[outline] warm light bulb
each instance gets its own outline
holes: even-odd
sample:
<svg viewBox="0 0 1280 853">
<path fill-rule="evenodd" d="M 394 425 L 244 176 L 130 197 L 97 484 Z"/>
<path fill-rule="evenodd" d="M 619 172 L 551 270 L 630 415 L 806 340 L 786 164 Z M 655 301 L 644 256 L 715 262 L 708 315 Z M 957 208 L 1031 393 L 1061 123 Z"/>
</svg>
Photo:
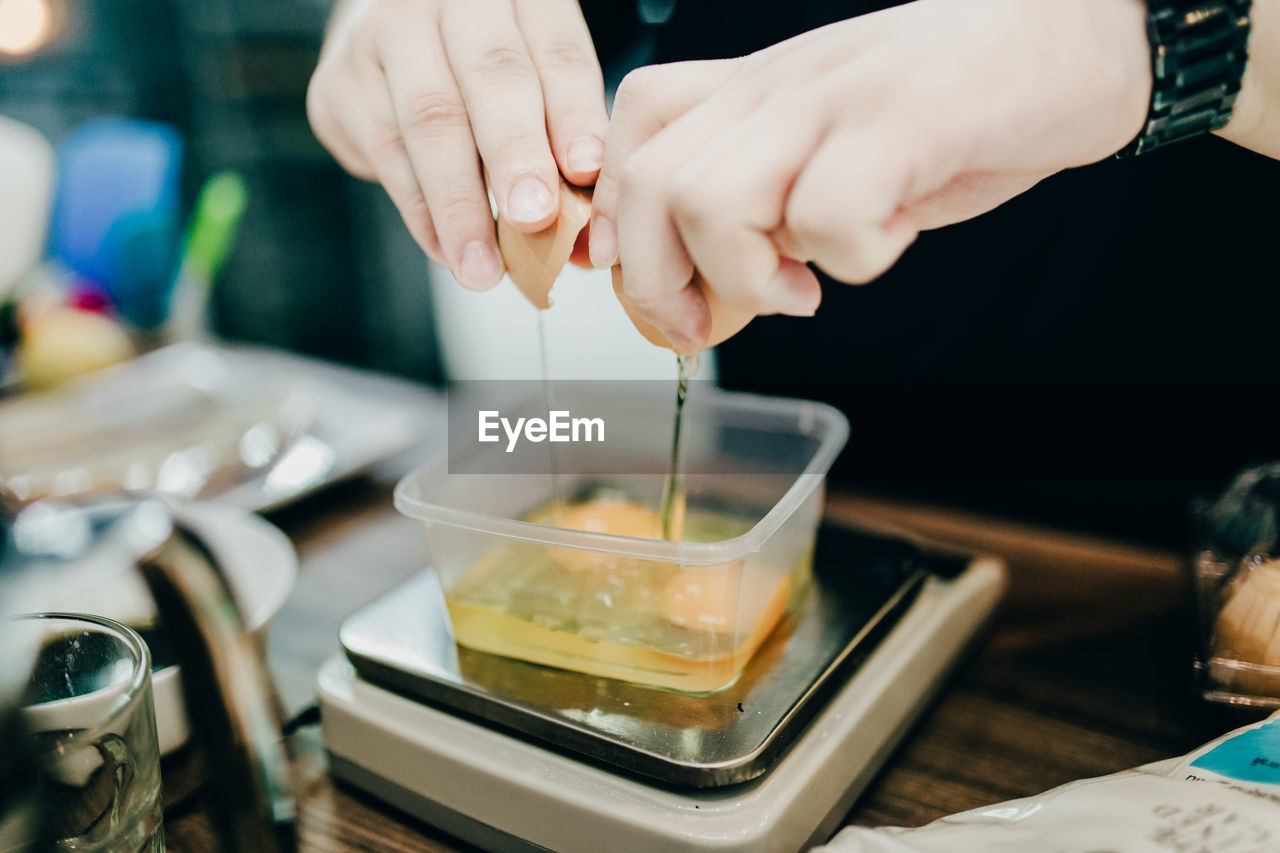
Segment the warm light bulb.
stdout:
<svg viewBox="0 0 1280 853">
<path fill-rule="evenodd" d="M 48 39 L 51 29 L 51 11 L 47 0 L 0 0 L 0 52 L 16 56 L 26 55 L 34 52 L 44 45 Z"/>
</svg>

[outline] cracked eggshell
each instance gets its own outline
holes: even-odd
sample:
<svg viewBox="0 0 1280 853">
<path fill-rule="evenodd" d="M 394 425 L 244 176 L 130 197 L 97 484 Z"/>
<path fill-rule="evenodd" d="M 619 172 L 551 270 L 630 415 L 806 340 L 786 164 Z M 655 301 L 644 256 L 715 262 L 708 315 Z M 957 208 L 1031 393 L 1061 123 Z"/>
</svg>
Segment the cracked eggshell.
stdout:
<svg viewBox="0 0 1280 853">
<path fill-rule="evenodd" d="M 756 316 L 754 312 L 723 302 L 696 271 L 690 285 L 699 288 L 708 304 L 711 317 L 711 329 L 704 350 L 716 346 L 739 332 Z M 623 290 L 623 276 L 621 264 L 612 268 L 612 281 L 615 294 L 633 324 L 646 339 L 657 346 L 673 350 L 682 355 L 691 355 L 695 352 L 681 352 L 656 328 L 637 315 Z"/>
<path fill-rule="evenodd" d="M 590 220 L 592 190 L 572 186 L 562 179 L 560 185 L 560 212 L 552 225 L 540 232 L 528 234 L 516 230 L 499 217 L 497 227 L 498 244 L 507 272 L 517 287 L 536 308 L 544 310 L 550 307 L 550 293 L 556 280 L 571 256 L 576 240 Z"/>
</svg>

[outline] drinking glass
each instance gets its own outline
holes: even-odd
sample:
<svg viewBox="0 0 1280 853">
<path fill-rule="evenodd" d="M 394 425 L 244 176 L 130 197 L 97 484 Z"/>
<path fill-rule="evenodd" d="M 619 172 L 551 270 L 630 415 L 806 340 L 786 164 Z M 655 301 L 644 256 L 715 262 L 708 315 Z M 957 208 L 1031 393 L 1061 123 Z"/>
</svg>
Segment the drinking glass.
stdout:
<svg viewBox="0 0 1280 853">
<path fill-rule="evenodd" d="M 160 766 L 150 676 L 150 651 L 136 632 L 109 619 L 79 614 L 51 613 L 17 617 L 8 627 L 21 635 L 21 645 L 35 651 L 35 661 L 19 715 L 42 773 L 35 782 L 48 833 L 55 840 L 54 849 L 98 853 L 164 853 Z"/>
</svg>

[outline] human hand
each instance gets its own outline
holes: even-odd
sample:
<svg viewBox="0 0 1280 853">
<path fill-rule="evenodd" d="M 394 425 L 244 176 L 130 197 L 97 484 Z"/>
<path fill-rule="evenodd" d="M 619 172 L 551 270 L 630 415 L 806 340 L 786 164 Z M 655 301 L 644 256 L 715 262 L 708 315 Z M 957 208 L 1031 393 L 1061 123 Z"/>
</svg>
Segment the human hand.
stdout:
<svg viewBox="0 0 1280 853">
<path fill-rule="evenodd" d="M 559 175 L 580 186 L 593 184 L 600 168 L 607 123 L 601 73 L 586 25 L 575 0 L 349 0 L 336 12 L 307 95 L 308 116 L 318 138 L 349 173 L 383 184 L 419 246 L 434 260 L 450 267 L 460 283 L 477 290 L 495 285 L 503 273 L 486 186 L 493 191 L 500 217 L 517 230 L 532 234 L 552 224 L 559 209 Z"/>
<path fill-rule="evenodd" d="M 1103 159 L 1134 138 L 1146 113 L 1151 83 L 1143 4 L 1137 0 L 1074 0 L 1044 4 L 1022 0 L 917 0 L 911 3 L 815 30 L 742 59 L 674 64 L 637 70 L 626 78 L 616 97 L 604 165 L 595 190 L 590 251 L 595 266 L 623 265 L 620 299 L 640 325 L 651 322 L 679 351 L 695 351 L 720 341 L 709 337 L 717 311 L 733 314 L 733 322 L 716 322 L 717 338 L 761 314 L 811 315 L 822 298 L 810 261 L 841 282 L 869 282 L 893 264 L 921 230 L 965 220 L 995 207 L 1056 171 Z"/>
</svg>

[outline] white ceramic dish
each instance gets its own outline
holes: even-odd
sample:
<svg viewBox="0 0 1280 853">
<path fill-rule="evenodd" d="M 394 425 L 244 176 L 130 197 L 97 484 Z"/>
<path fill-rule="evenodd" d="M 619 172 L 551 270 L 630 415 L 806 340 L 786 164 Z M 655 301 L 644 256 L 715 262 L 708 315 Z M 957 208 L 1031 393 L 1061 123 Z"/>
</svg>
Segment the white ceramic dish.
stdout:
<svg viewBox="0 0 1280 853">
<path fill-rule="evenodd" d="M 207 502 L 169 500 L 177 515 L 203 538 L 223 566 L 233 595 L 250 631 L 264 639 L 268 625 L 290 594 L 297 572 L 297 557 L 291 542 L 278 528 L 257 516 L 235 507 Z M 126 567 L 86 563 L 61 573 L 42 589 L 33 610 L 89 613 L 104 616 L 144 630 L 156 623 L 154 606 L 140 578 Z M 185 744 L 189 734 L 177 665 L 158 665 L 152 675 L 159 745 L 162 756 Z"/>
</svg>

